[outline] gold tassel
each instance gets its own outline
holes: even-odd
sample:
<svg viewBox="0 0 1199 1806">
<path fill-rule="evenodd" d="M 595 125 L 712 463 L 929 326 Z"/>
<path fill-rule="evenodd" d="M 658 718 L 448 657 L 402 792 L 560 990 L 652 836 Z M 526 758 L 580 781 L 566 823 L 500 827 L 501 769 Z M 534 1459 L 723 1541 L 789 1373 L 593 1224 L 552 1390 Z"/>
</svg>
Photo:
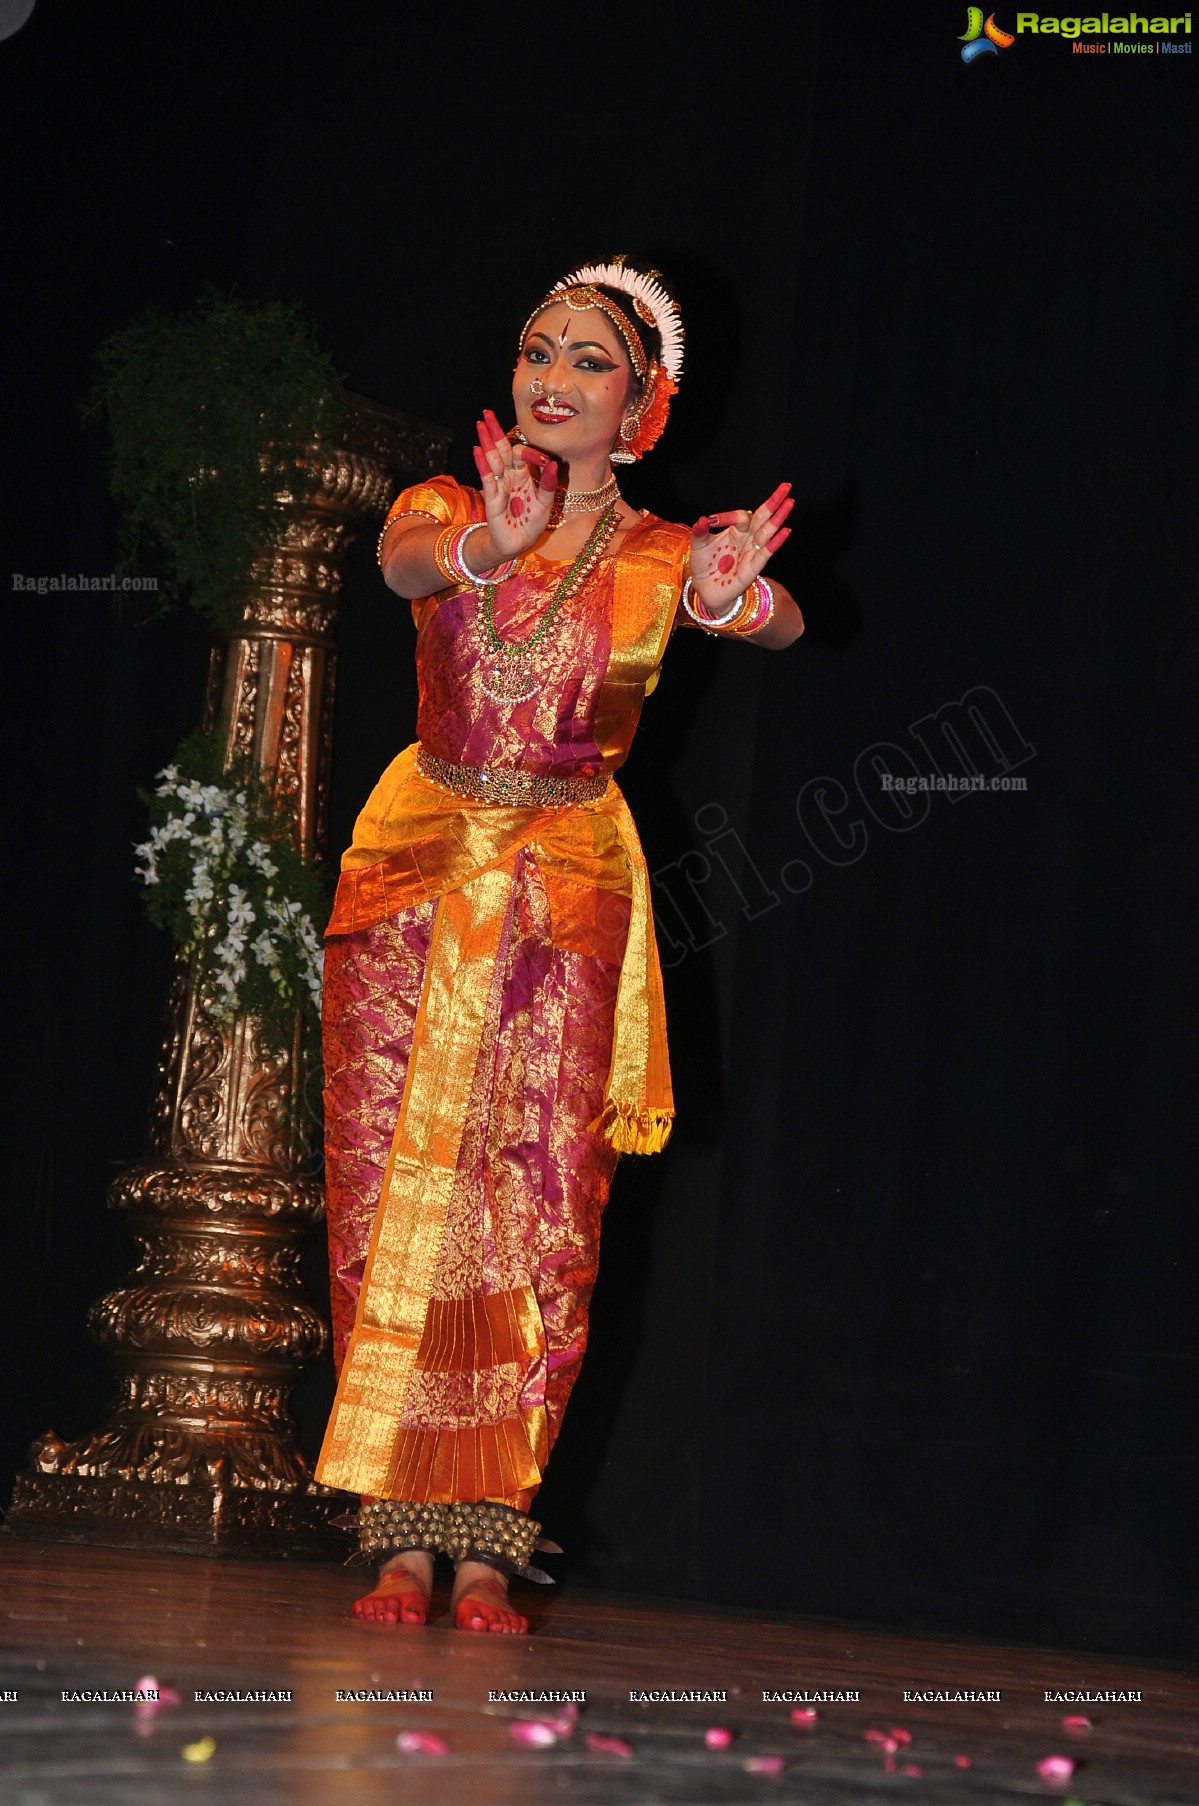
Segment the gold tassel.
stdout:
<svg viewBox="0 0 1199 1806">
<path fill-rule="evenodd" d="M 662 1151 L 671 1134 L 675 1111 L 655 1108 L 640 1108 L 632 1104 L 610 1101 L 589 1127 L 600 1134 L 618 1154 L 653 1154 Z"/>
</svg>

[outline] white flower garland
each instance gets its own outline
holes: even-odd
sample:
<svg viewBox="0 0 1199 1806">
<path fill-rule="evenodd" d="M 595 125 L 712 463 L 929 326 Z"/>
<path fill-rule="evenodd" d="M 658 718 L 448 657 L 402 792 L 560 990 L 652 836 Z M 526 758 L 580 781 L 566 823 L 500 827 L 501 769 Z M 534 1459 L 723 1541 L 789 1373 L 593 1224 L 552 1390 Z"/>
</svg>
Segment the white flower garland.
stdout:
<svg viewBox="0 0 1199 1806">
<path fill-rule="evenodd" d="M 177 842 L 190 862 L 190 878 L 183 896 L 191 926 L 183 948 L 189 954 L 208 942 L 209 1007 L 218 1020 L 229 1021 L 245 1010 L 244 993 L 251 958 L 266 972 L 284 1008 L 298 1008 L 305 998 L 295 995 L 293 973 L 297 971 L 313 1007 L 319 1014 L 323 975 L 323 946 L 312 916 L 301 903 L 282 894 L 276 881 L 281 873 L 267 841 L 253 835 L 249 792 L 183 778 L 178 767 L 172 764 L 159 773 L 155 796 L 164 800 L 167 818 L 152 827 L 149 839 L 136 847 L 137 875 L 147 887 L 162 883 L 162 863 Z"/>
</svg>

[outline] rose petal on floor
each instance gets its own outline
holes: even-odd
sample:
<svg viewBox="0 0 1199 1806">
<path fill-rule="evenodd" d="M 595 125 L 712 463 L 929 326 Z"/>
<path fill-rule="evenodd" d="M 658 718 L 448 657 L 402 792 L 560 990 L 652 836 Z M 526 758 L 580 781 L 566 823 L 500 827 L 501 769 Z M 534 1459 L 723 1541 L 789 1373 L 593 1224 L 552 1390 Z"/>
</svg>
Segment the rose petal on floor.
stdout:
<svg viewBox="0 0 1199 1806">
<path fill-rule="evenodd" d="M 707 1747 L 711 1749 L 724 1749 L 730 1746 L 733 1740 L 733 1732 L 725 1726 L 712 1726 L 705 1731 L 704 1740 Z"/>
<path fill-rule="evenodd" d="M 215 1738 L 209 1735 L 181 1747 L 180 1754 L 185 1761 L 195 1764 L 206 1762 L 210 1760 L 217 1747 Z"/>
<path fill-rule="evenodd" d="M 588 1732 L 584 1739 L 586 1748 L 594 1753 L 607 1754 L 623 1757 L 631 1757 L 634 1753 L 632 1747 L 622 1739 L 594 1732 Z"/>
<path fill-rule="evenodd" d="M 876 1744 L 885 1744 L 887 1733 L 878 1728 L 871 1726 L 863 1734 L 863 1740 Z"/>
<path fill-rule="evenodd" d="M 785 1758 L 779 1755 L 767 1755 L 746 1758 L 742 1765 L 746 1772 L 773 1775 L 783 1772 L 786 1765 Z"/>
<path fill-rule="evenodd" d="M 1071 1715 L 1065 1717 L 1061 1720 L 1062 1726 L 1067 1732 L 1073 1735 L 1085 1735 L 1093 1728 L 1092 1721 L 1084 1715 Z"/>
<path fill-rule="evenodd" d="M 157 1698 L 138 1701 L 132 1707 L 134 1718 L 142 1720 L 151 1719 L 163 1707 L 178 1706 L 182 1703 L 180 1694 L 172 1688 L 161 1687 L 153 1675 L 148 1675 L 140 1678 L 135 1684 L 135 1692 L 157 1692 Z"/>
<path fill-rule="evenodd" d="M 889 1736 L 896 1740 L 897 1744 L 902 1744 L 906 1745 L 912 1743 L 912 1733 L 901 1727 L 893 1726 L 889 1728 Z"/>
<path fill-rule="evenodd" d="M 959 1753 L 954 1756 L 953 1760 L 956 1767 L 963 1769 L 968 1768 L 972 1766 L 972 1760 L 968 1755 Z"/>
<path fill-rule="evenodd" d="M 790 1712 L 790 1720 L 798 1725 L 809 1727 L 815 1724 L 819 1718 L 819 1713 L 814 1707 L 797 1707 Z"/>
<path fill-rule="evenodd" d="M 1036 1763 L 1036 1771 L 1043 1780 L 1052 1781 L 1065 1781 L 1071 1777 L 1075 1769 L 1076 1765 L 1073 1759 L 1059 1754 L 1049 1754 Z"/>
<path fill-rule="evenodd" d="M 899 1772 L 914 1777 L 922 1777 L 925 1771 L 921 1765 L 913 1763 L 906 1763 L 900 1766 Z"/>
<path fill-rule="evenodd" d="M 447 1744 L 441 1737 L 433 1733 L 418 1731 L 403 1731 L 396 1736 L 396 1748 L 405 1754 L 445 1755 L 449 1753 Z"/>
<path fill-rule="evenodd" d="M 548 1748 L 559 1742 L 559 1732 L 552 1723 L 546 1720 L 514 1720 L 509 1723 L 508 1730 L 509 1739 L 520 1748 Z"/>
</svg>

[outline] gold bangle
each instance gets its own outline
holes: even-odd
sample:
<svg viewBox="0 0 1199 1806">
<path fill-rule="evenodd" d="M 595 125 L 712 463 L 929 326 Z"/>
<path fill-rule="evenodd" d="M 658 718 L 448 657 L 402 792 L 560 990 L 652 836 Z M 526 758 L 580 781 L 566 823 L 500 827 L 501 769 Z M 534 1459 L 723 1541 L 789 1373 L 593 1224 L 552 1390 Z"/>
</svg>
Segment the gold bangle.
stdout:
<svg viewBox="0 0 1199 1806">
<path fill-rule="evenodd" d="M 685 611 L 697 625 L 710 632 L 735 634 L 743 630 L 743 623 L 757 608 L 757 599 L 750 596 L 757 579 L 753 579 L 744 591 L 734 599 L 723 615 L 710 616 L 695 592 L 692 578 L 688 577 L 683 587 L 681 600 Z"/>
<path fill-rule="evenodd" d="M 775 601 L 773 588 L 766 579 L 759 574 L 751 580 L 744 593 L 748 606 L 726 630 L 735 635 L 752 635 L 768 624 L 774 615 Z"/>
<path fill-rule="evenodd" d="M 447 552 L 451 542 L 456 536 L 459 530 L 455 525 L 446 528 L 437 536 L 432 549 L 433 560 L 439 573 L 443 578 L 446 586 L 462 586 L 462 578 L 448 561 Z"/>
</svg>

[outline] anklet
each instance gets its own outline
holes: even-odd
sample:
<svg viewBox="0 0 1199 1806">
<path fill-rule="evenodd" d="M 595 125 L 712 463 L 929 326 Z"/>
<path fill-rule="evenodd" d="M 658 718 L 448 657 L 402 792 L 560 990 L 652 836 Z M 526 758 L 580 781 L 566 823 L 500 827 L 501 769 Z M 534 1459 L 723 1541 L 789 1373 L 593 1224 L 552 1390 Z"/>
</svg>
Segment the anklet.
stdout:
<svg viewBox="0 0 1199 1806">
<path fill-rule="evenodd" d="M 445 1507 L 439 1504 L 377 1499 L 358 1507 L 359 1556 L 377 1559 L 419 1550 L 436 1555 L 443 1549 L 442 1523 Z"/>
<path fill-rule="evenodd" d="M 529 1564 L 535 1551 L 561 1553 L 559 1546 L 541 1538 L 541 1524 L 511 1507 L 491 1502 L 422 1502 L 378 1499 L 360 1503 L 357 1520 L 359 1548 L 352 1560 L 384 1559 L 412 1551 L 447 1554 L 458 1564 L 465 1560 L 475 1560 L 509 1575 L 516 1574 L 540 1584 L 553 1584 L 553 1576 Z"/>
</svg>

